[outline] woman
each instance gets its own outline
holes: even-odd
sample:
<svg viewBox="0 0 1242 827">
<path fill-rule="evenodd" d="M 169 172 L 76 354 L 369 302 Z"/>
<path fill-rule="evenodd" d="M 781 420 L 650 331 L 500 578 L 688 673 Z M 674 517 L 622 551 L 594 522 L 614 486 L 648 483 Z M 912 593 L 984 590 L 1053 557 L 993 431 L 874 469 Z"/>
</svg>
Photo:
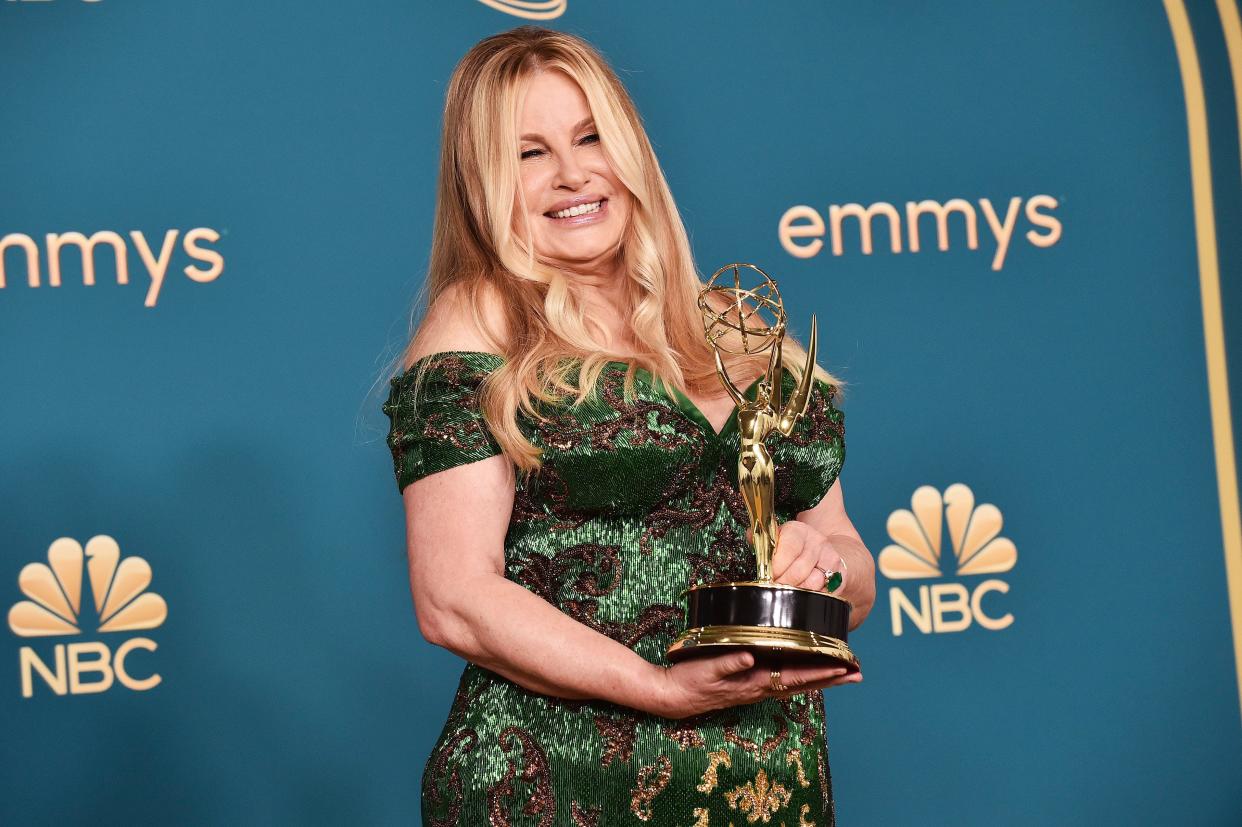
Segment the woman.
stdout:
<svg viewBox="0 0 1242 827">
<path fill-rule="evenodd" d="M 669 665 L 663 652 L 681 630 L 686 586 L 754 578 L 756 560 L 746 541 L 747 514 L 737 489 L 738 436 L 734 401 L 723 392 L 695 303 L 700 283 L 680 219 L 637 112 L 617 77 L 586 42 L 565 34 L 526 26 L 477 43 L 457 66 L 447 90 L 428 306 L 384 409 L 393 423 L 388 439 L 405 505 L 411 588 L 424 637 L 468 660 L 449 717 L 423 775 L 423 815 L 426 825 L 558 825 L 783 823 L 833 824 L 821 689 L 862 678 L 825 667 L 784 665 L 776 677 L 743 652 Z M 855 627 L 868 613 L 874 592 L 872 560 L 845 513 L 838 474 L 844 454 L 842 416 L 832 403 L 833 379 L 819 368 L 810 406 L 790 436 L 776 443 L 778 536 L 772 574 L 780 582 L 821 590 L 830 571 L 849 572 L 837 594 L 852 602 Z M 732 360 L 731 376 L 757 378 L 768 360 Z M 788 363 L 799 364 L 797 346 L 787 340 Z"/>
</svg>

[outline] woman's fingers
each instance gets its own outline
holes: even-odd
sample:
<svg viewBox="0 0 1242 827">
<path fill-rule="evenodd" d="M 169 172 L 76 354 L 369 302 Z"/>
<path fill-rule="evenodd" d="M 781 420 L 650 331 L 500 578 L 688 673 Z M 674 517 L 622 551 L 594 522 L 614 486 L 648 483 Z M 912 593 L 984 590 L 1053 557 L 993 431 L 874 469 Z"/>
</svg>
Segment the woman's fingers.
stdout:
<svg viewBox="0 0 1242 827">
<path fill-rule="evenodd" d="M 807 687 L 813 688 L 823 686 L 830 682 L 834 683 L 839 681 L 854 682 L 861 680 L 861 672 L 849 674 L 846 668 L 838 664 L 814 665 L 795 665 L 791 664 L 774 667 L 780 670 L 781 675 L 780 682 L 791 689 Z"/>
<path fill-rule="evenodd" d="M 821 558 L 829 555 L 830 548 L 822 536 L 809 527 L 795 521 L 782 524 L 772 565 L 773 579 L 777 582 L 821 591 L 825 583 L 825 575 L 818 569 Z"/>
<path fill-rule="evenodd" d="M 862 681 L 862 672 L 857 672 L 850 674 L 831 678 L 827 680 L 814 682 L 804 687 L 786 692 L 777 694 L 776 697 L 787 698 L 808 692 L 831 688 L 844 685 L 858 683 Z"/>
<path fill-rule="evenodd" d="M 819 688 L 828 688 L 847 684 L 858 683 L 862 681 L 862 672 L 857 672 L 831 679 L 823 683 Z"/>
<path fill-rule="evenodd" d="M 827 584 L 827 577 L 822 569 L 814 565 L 805 580 L 798 584 L 800 587 L 816 591 L 823 591 Z"/>
<path fill-rule="evenodd" d="M 782 582 L 788 582 L 785 576 L 790 566 L 802 553 L 804 549 L 806 536 L 803 524 L 796 521 L 791 521 L 780 525 L 778 529 L 776 545 L 771 562 L 772 574 L 773 579 Z"/>
<path fill-rule="evenodd" d="M 819 556 L 814 547 L 808 545 L 804 545 L 798 555 L 791 560 L 780 575 L 774 575 L 775 582 L 798 586 L 802 586 L 815 574 Z"/>
<path fill-rule="evenodd" d="M 750 669 L 754 664 L 754 657 L 749 651 L 742 651 L 718 657 L 714 663 L 719 677 L 724 677 Z"/>
<path fill-rule="evenodd" d="M 780 582 L 788 583 L 794 585 L 801 585 L 806 582 L 815 569 L 819 556 L 814 547 L 810 545 L 804 545 L 798 557 L 791 562 L 788 568 L 780 579 Z"/>
<path fill-rule="evenodd" d="M 805 687 L 810 687 L 846 675 L 846 668 L 834 665 L 818 666 L 791 666 L 779 666 L 780 676 L 780 683 L 791 688 L 801 689 Z"/>
<path fill-rule="evenodd" d="M 832 680 L 826 683 L 822 688 L 829 688 L 835 686 L 857 683 L 862 681 L 862 672 L 856 672 Z"/>
</svg>

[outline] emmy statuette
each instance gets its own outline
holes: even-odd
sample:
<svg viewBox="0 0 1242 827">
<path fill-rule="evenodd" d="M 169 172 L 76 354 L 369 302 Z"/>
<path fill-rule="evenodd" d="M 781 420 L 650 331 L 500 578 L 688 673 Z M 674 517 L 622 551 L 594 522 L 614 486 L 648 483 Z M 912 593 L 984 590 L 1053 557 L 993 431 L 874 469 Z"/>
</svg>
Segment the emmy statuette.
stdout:
<svg viewBox="0 0 1242 827">
<path fill-rule="evenodd" d="M 813 380 L 817 339 L 816 322 L 812 316 L 806 361 L 796 388 L 782 405 L 782 348 L 787 318 L 776 283 L 758 266 L 738 263 L 719 268 L 699 295 L 698 306 L 703 315 L 707 342 L 714 348 L 718 376 L 735 402 L 741 443 L 738 464 L 739 489 L 748 510 L 751 543 L 756 559 L 756 580 L 696 586 L 687 589 L 687 628 L 667 650 L 668 660 L 676 661 L 698 654 L 718 654 L 739 649 L 752 650 L 758 662 L 833 662 L 855 673 L 860 665 L 846 643 L 851 604 L 825 591 L 816 591 L 774 582 L 770 571 L 778 529 L 774 510 L 775 466 L 764 441 L 774 430 L 787 437 L 807 408 Z M 754 355 L 769 351 L 768 369 L 756 386 L 756 399 L 750 402 L 729 378 L 721 353 Z M 756 272 L 762 280 L 755 288 L 742 288 L 741 269 Z M 732 286 L 720 282 L 725 272 L 732 272 Z"/>
</svg>

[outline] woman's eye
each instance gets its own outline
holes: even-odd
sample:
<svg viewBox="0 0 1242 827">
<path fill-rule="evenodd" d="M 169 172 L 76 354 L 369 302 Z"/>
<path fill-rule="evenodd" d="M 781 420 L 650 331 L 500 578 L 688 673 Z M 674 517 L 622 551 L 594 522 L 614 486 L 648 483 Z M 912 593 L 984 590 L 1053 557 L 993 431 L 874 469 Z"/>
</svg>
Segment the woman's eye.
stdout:
<svg viewBox="0 0 1242 827">
<path fill-rule="evenodd" d="M 524 151 L 520 153 L 520 158 L 524 160 L 538 157 L 544 153 L 542 149 L 533 148 Z M 578 144 L 594 143 L 598 143 L 600 139 L 598 134 L 594 133 L 590 133 L 583 137 Z"/>
</svg>

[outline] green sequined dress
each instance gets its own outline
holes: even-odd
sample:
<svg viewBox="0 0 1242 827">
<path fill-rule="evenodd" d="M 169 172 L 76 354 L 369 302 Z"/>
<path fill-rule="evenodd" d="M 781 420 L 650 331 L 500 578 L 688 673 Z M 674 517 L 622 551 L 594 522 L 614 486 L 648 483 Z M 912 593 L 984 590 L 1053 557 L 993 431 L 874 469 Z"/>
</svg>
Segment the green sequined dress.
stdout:
<svg viewBox="0 0 1242 827">
<path fill-rule="evenodd" d="M 565 700 L 532 692 L 483 667 L 467 662 L 445 725 L 422 776 L 423 823 L 429 825 L 574 827 L 645 824 L 720 827 L 749 824 L 832 826 L 834 819 L 822 692 L 738 706 L 676 721 L 607 702 Z M 637 369 L 631 399 L 622 393 L 628 364 L 612 361 L 601 374 L 595 397 L 581 406 L 547 409 L 548 421 L 521 420 L 525 434 L 544 452 L 542 470 L 527 483 L 518 480 L 504 549 L 505 575 L 592 629 L 620 642 L 654 664 L 667 665 L 664 652 L 684 626 L 683 589 L 695 584 L 754 579 L 755 559 L 744 538 L 749 519 L 737 486 L 738 435 L 735 411 L 718 435 L 692 401 Z M 501 453 L 478 410 L 479 385 L 504 359 L 488 352 L 454 351 L 434 354 L 394 379 L 384 410 L 391 420 L 389 438 L 399 489 L 430 474 Z M 789 437 L 774 436 L 769 446 L 776 465 L 776 509 L 781 522 L 815 505 L 835 482 L 844 459 L 843 414 L 833 405 L 834 388 L 816 380 L 806 413 Z M 793 376 L 785 372 L 785 399 L 793 389 Z M 422 383 L 413 381 L 419 367 L 426 368 Z"/>
</svg>

